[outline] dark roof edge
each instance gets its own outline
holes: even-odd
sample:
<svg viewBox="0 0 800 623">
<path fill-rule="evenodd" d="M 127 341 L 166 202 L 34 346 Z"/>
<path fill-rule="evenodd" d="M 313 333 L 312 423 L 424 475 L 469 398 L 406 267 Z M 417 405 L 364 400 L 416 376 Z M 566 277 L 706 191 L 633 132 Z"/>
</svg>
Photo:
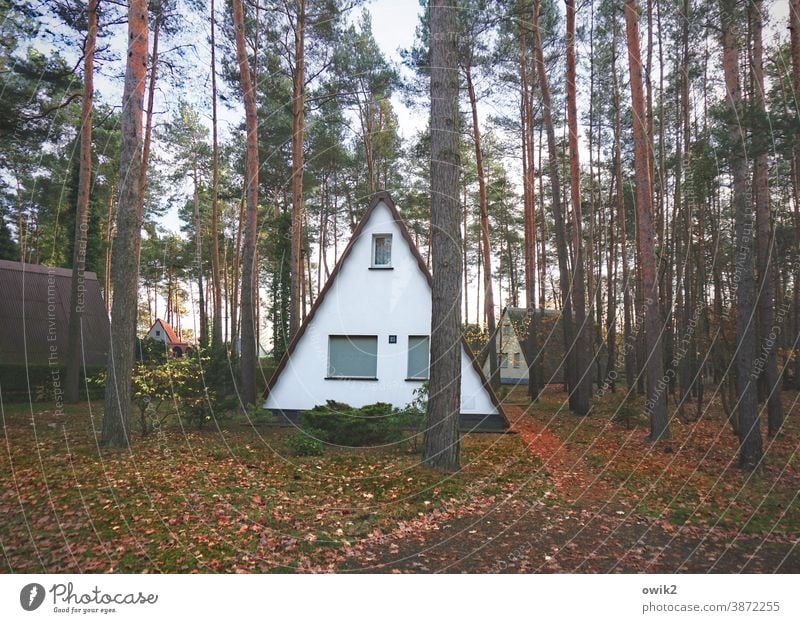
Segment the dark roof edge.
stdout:
<svg viewBox="0 0 800 623">
<path fill-rule="evenodd" d="M 11 270 L 21 272 L 25 272 L 37 274 L 54 274 L 58 276 L 72 277 L 72 268 L 51 267 L 37 264 L 22 263 L 18 261 L 6 260 L 0 260 L 0 270 Z M 96 272 L 84 271 L 84 278 L 92 280 L 97 280 Z"/>
</svg>

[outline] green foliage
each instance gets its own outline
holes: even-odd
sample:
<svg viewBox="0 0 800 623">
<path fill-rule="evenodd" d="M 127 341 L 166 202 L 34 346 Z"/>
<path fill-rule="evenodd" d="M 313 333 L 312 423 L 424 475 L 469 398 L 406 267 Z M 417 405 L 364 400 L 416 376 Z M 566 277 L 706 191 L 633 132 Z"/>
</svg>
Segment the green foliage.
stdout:
<svg viewBox="0 0 800 623">
<path fill-rule="evenodd" d="M 278 420 L 273 413 L 269 410 L 260 405 L 249 405 L 249 406 L 246 412 L 246 418 L 249 423 L 256 424 L 269 424 L 274 423 Z"/>
<path fill-rule="evenodd" d="M 473 353 L 479 353 L 486 346 L 488 339 L 488 335 L 484 327 L 482 327 L 476 324 L 467 324 L 464 328 L 464 336 Z"/>
<path fill-rule="evenodd" d="M 233 353 L 229 354 L 224 347 L 218 350 L 204 351 L 207 355 L 210 351 L 210 357 L 203 360 L 207 362 L 203 367 L 206 385 L 213 388 L 218 398 L 235 398 L 236 391 L 235 382 L 239 377 L 239 358 Z"/>
<path fill-rule="evenodd" d="M 319 430 L 326 441 L 332 444 L 347 446 L 371 446 L 396 442 L 403 438 L 403 431 L 414 427 L 420 413 L 412 409 L 397 409 L 387 403 L 376 403 L 359 408 L 355 408 L 343 403 L 329 401 L 324 405 L 319 405 L 301 415 L 305 430 Z"/>
<path fill-rule="evenodd" d="M 325 434 L 324 431 L 309 428 L 307 429 L 299 430 L 288 436 L 286 442 L 289 449 L 293 455 L 302 457 L 313 456 L 321 456 L 324 452 L 324 444 L 322 440 Z"/>
<path fill-rule="evenodd" d="M 167 354 L 166 345 L 164 342 L 150 338 L 137 339 L 136 350 L 135 354 L 137 361 L 155 364 L 161 364 L 167 361 Z"/>
<path fill-rule="evenodd" d="M 164 362 L 141 362 L 136 364 L 132 373 L 133 399 L 139 410 L 141 432 L 145 435 L 161 428 L 172 414 L 176 414 L 182 422 L 200 429 L 208 422 L 226 417 L 224 408 L 217 402 L 215 390 L 208 386 L 205 379 L 203 366 L 209 361 L 205 358 L 185 357 L 181 358 L 168 359 Z M 106 381 L 105 370 L 92 379 L 92 384 L 104 386 Z M 175 409 L 165 407 L 173 404 Z"/>
<path fill-rule="evenodd" d="M 409 421 L 409 427 L 415 432 L 411 440 L 412 451 L 416 452 L 423 435 L 428 405 L 429 389 L 429 381 L 425 381 L 422 385 L 413 391 L 414 400 L 405 408 L 405 412 Z"/>
</svg>

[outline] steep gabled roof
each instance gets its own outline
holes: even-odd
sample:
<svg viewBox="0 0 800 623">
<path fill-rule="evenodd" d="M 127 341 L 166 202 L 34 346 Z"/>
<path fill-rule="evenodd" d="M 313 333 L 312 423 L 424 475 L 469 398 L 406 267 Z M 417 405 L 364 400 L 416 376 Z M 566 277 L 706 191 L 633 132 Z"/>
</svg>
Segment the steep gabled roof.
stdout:
<svg viewBox="0 0 800 623">
<path fill-rule="evenodd" d="M 168 344 L 178 345 L 187 343 L 179 338 L 170 324 L 160 319 L 156 319 L 156 320 L 148 331 L 148 335 L 156 325 L 156 324 L 160 324 L 164 330 L 167 340 Z"/>
<path fill-rule="evenodd" d="M 351 238 L 310 310 L 289 345 L 273 374 L 264 393 L 265 398 L 272 389 L 281 373 L 287 364 L 297 345 L 307 329 L 331 288 L 344 263 L 347 259 L 364 229 L 376 207 L 382 202 L 386 205 L 390 212 L 394 221 L 417 263 L 417 264 L 432 291 L 432 276 L 424 260 L 412 238 L 393 200 L 387 191 L 378 191 L 373 195 L 367 210 L 354 231 Z M 493 404 L 503 419 L 509 423 L 498 398 L 491 387 L 466 340 L 462 337 L 462 345 L 466 352 L 474 370 L 478 375 L 484 388 L 488 393 Z"/>
</svg>

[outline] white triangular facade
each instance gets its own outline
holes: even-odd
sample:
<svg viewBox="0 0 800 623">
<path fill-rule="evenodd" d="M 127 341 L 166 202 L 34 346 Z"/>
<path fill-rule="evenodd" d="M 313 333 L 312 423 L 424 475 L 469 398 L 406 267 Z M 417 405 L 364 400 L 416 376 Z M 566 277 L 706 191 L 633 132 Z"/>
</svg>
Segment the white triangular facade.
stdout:
<svg viewBox="0 0 800 623">
<path fill-rule="evenodd" d="M 324 294 L 272 383 L 265 404 L 266 409 L 286 411 L 304 411 L 333 399 L 357 407 L 385 401 L 399 408 L 414 401 L 414 391 L 423 385 L 424 380 L 410 379 L 409 342 L 431 334 L 431 289 L 426 275 L 394 215 L 387 199 L 379 199 L 359 228 L 358 235 L 334 272 Z M 499 415 L 498 408 L 474 363 L 473 357 L 462 344 L 461 413 L 471 415 Z M 374 378 L 337 377 L 331 361 L 341 355 L 331 351 L 339 346 L 342 336 L 366 338 L 370 351 L 364 358 L 374 357 Z M 386 235 L 391 236 L 388 264 L 386 254 Z M 371 353 L 372 343 L 376 344 L 376 353 Z"/>
<path fill-rule="evenodd" d="M 500 381 L 503 384 L 524 384 L 528 382 L 528 369 L 522 344 L 519 340 L 507 307 L 502 314 L 497 329 L 495 345 L 496 345 Z M 486 357 L 483 367 L 483 372 L 488 378 L 491 374 L 489 357 Z"/>
</svg>

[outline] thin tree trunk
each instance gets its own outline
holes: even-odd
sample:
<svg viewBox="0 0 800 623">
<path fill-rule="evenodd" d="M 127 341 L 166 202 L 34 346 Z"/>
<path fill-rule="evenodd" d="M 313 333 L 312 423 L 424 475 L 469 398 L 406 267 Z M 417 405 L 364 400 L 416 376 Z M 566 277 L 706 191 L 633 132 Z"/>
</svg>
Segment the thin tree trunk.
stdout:
<svg viewBox="0 0 800 623">
<path fill-rule="evenodd" d="M 212 172 L 211 195 L 211 232 L 212 242 L 211 249 L 212 271 L 212 284 L 214 297 L 212 335 L 212 349 L 215 353 L 222 348 L 223 341 L 222 330 L 222 288 L 220 272 L 219 247 L 219 208 L 218 204 L 219 166 L 216 67 L 215 35 L 216 23 L 215 0 L 210 0 L 211 46 L 211 93 L 212 115 Z"/>
<path fill-rule="evenodd" d="M 574 349 L 575 385 L 572 391 L 572 410 L 579 415 L 589 415 L 592 388 L 591 361 L 589 354 L 589 325 L 586 315 L 586 302 L 583 243 L 579 154 L 578 150 L 576 90 L 575 27 L 575 0 L 565 0 L 567 17 L 567 60 L 566 64 L 567 108 L 569 140 L 569 154 L 571 185 L 571 200 L 573 217 L 572 230 L 574 258 L 572 285 L 572 297 L 575 313 L 576 332 Z"/>
<path fill-rule="evenodd" d="M 771 438 L 778 433 L 783 423 L 780 380 L 777 368 L 775 337 L 769 337 L 773 330 L 775 295 L 774 266 L 772 256 L 772 219 L 768 181 L 767 145 L 757 145 L 754 149 L 755 153 L 753 174 L 754 194 L 756 210 L 757 248 L 757 266 L 759 278 L 759 293 L 757 301 L 759 316 L 761 350 L 757 360 L 763 367 L 762 378 L 765 384 L 768 416 L 768 433 Z M 765 115 L 765 99 L 763 67 L 763 0 L 754 0 L 749 9 L 752 19 L 751 30 L 753 42 L 752 53 L 753 101 L 758 111 Z"/>
<path fill-rule="evenodd" d="M 148 9 L 146 0 L 130 0 L 128 12 L 128 49 L 121 121 L 120 184 L 115 247 L 111 268 L 114 293 L 111 322 L 101 443 L 106 446 L 125 447 L 130 446 L 131 392 L 131 376 L 135 353 L 135 340 L 138 305 L 138 282 L 142 216 L 140 210 L 141 201 L 142 135 L 142 111 L 148 51 Z"/>
<path fill-rule="evenodd" d="M 544 124 L 546 129 L 548 144 L 548 158 L 552 197 L 552 206 L 556 230 L 556 242 L 559 270 L 559 285 L 561 292 L 564 359 L 564 376 L 565 388 L 569 393 L 570 408 L 574 409 L 575 367 L 573 344 L 574 336 L 570 279 L 568 260 L 569 253 L 567 244 L 564 217 L 562 209 L 560 177 L 555 132 L 552 114 L 549 85 L 547 77 L 539 21 L 541 0 L 533 0 L 533 28 L 538 82 L 542 101 Z"/>
<path fill-rule="evenodd" d="M 791 0 L 789 22 L 791 46 L 792 68 L 792 83 L 794 95 L 792 102 L 794 102 L 794 113 L 799 114 L 797 102 L 800 102 L 800 0 Z M 794 211 L 795 239 L 800 241 L 800 169 L 800 139 L 794 143 L 792 187 L 794 197 Z M 800 336 L 800 261 L 796 261 L 797 266 L 794 281 L 794 330 L 796 338 L 792 341 L 796 345 Z M 800 390 L 800 353 L 794 352 L 794 388 Z M 800 258 L 796 251 L 795 260 Z"/>
<path fill-rule="evenodd" d="M 250 67 L 245 44 L 243 0 L 233 0 L 233 18 L 236 40 L 237 58 L 245 107 L 247 140 L 246 138 L 245 172 L 246 215 L 242 250 L 241 273 L 241 353 L 240 365 L 241 383 L 240 394 L 244 405 L 256 404 L 255 370 L 256 360 L 254 305 L 255 300 L 253 282 L 257 219 L 258 185 L 258 148 L 256 103 L 254 86 L 251 81 Z"/>
<path fill-rule="evenodd" d="M 204 350 L 207 346 L 208 342 L 208 323 L 205 304 L 205 295 L 203 281 L 202 256 L 202 224 L 200 216 L 199 187 L 199 173 L 197 169 L 196 154 L 193 163 L 193 180 L 194 190 L 193 195 L 195 230 L 195 259 L 197 275 L 198 291 L 198 303 L 200 326 L 199 346 L 200 350 Z"/>
<path fill-rule="evenodd" d="M 143 142 L 142 159 L 142 165 L 139 181 L 141 188 L 140 192 L 141 196 L 139 210 L 143 218 L 147 179 L 154 112 L 154 95 L 157 76 L 159 35 L 163 17 L 163 7 L 159 4 L 154 23 L 153 38 L 153 48 L 150 60 L 150 67 L 148 88 L 147 107 L 145 113 L 145 126 Z"/>
<path fill-rule="evenodd" d="M 468 292 L 469 288 L 468 261 L 467 253 L 468 249 L 468 228 L 467 187 L 464 183 L 463 188 L 462 202 L 463 204 L 462 214 L 463 220 L 463 235 L 462 244 L 463 252 L 462 256 L 463 268 L 464 315 L 464 322 L 465 326 L 469 324 L 469 303 Z"/>
<path fill-rule="evenodd" d="M 490 381 L 494 387 L 499 386 L 499 374 L 496 341 L 496 327 L 492 278 L 492 271 L 491 252 L 489 236 L 488 204 L 486 184 L 477 107 L 477 100 L 471 73 L 471 67 L 469 63 L 463 68 L 465 76 L 472 117 L 474 147 L 475 147 L 477 173 L 479 189 L 479 212 L 481 232 L 481 240 L 484 269 L 483 273 L 484 309 L 489 335 L 488 353 L 490 365 Z"/>
<path fill-rule="evenodd" d="M 458 191 L 460 162 L 458 129 L 459 121 L 458 99 L 459 81 L 456 52 L 456 10 L 448 0 L 430 0 L 431 78 L 431 176 L 432 254 L 433 268 L 429 399 L 423 446 L 423 463 L 441 470 L 453 472 L 459 469 L 459 430 L 461 367 L 461 241 Z"/>
<path fill-rule="evenodd" d="M 652 190 L 648 153 L 650 142 L 647 131 L 642 80 L 642 70 L 635 0 L 626 0 L 625 11 L 629 61 L 634 143 L 634 156 L 638 225 L 638 243 L 642 267 L 643 305 L 647 362 L 647 398 L 646 407 L 650 421 L 650 440 L 657 441 L 670 436 L 666 408 L 666 396 L 661 385 L 663 377 L 663 367 L 658 279 L 653 231 Z"/>
<path fill-rule="evenodd" d="M 239 334 L 239 314 L 238 316 L 239 302 L 240 274 L 243 226 L 245 211 L 245 192 L 240 200 L 239 209 L 236 242 L 236 249 L 232 271 L 232 293 L 233 295 L 231 303 L 231 341 L 232 347 L 237 354 L 241 354 L 241 348 L 237 345 L 237 341 Z"/>
<path fill-rule="evenodd" d="M 303 173 L 304 103 L 305 69 L 304 43 L 305 33 L 305 0 L 297 0 L 297 21 L 294 31 L 295 55 L 295 66 L 293 78 L 292 125 L 292 225 L 291 252 L 291 287 L 290 338 L 296 334 L 300 326 L 302 293 L 301 288 L 303 279 L 302 252 L 302 195 Z"/>
<path fill-rule="evenodd" d="M 525 300 L 528 313 L 525 346 L 528 375 L 528 394 L 531 399 L 536 399 L 540 392 L 537 370 L 538 349 L 535 294 L 537 270 L 536 261 L 537 250 L 536 241 L 535 199 L 533 149 L 533 129 L 534 125 L 530 74 L 529 74 L 528 47 L 525 24 L 520 22 L 520 69 L 522 104 L 521 109 L 523 179 L 524 201 L 524 244 L 526 296 Z"/>
<path fill-rule="evenodd" d="M 81 117 L 80 164 L 74 238 L 68 332 L 68 341 L 64 398 L 67 403 L 78 402 L 80 395 L 80 372 L 82 365 L 83 326 L 82 322 L 84 303 L 84 274 L 86 263 L 86 251 L 88 227 L 89 195 L 91 183 L 92 151 L 93 75 L 93 67 L 97 28 L 97 0 L 89 0 L 87 7 L 88 28 L 84 50 L 84 82 Z"/>
<path fill-rule="evenodd" d="M 105 300 L 106 313 L 110 315 L 111 303 L 110 270 L 112 252 L 113 252 L 112 244 L 113 240 L 112 235 L 114 229 L 113 224 L 113 206 L 115 191 L 114 186 L 112 186 L 109 193 L 106 227 L 106 237 L 105 239 L 106 245 L 104 261 L 104 283 L 103 292 Z"/>
</svg>

